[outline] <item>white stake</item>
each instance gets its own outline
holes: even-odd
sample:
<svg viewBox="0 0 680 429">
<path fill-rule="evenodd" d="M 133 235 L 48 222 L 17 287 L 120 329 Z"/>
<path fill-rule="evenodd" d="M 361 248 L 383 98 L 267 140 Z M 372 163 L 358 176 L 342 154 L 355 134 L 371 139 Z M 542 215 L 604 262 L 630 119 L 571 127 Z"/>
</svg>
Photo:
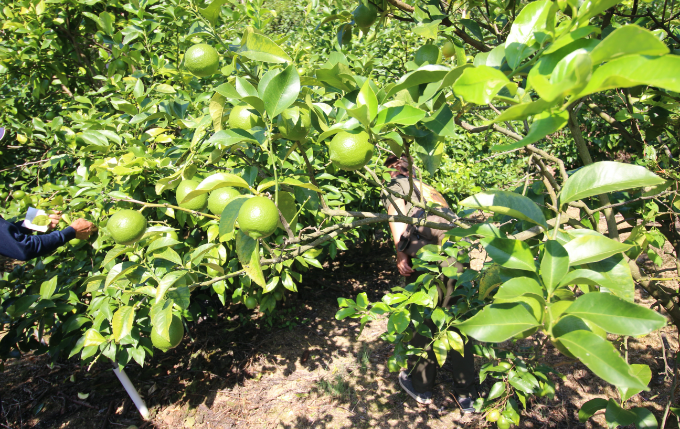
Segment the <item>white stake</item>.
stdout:
<svg viewBox="0 0 680 429">
<path fill-rule="evenodd" d="M 143 400 L 128 377 L 123 369 L 119 370 L 118 365 L 114 362 L 114 372 L 144 419 L 149 419 L 149 412 Z"/>
</svg>

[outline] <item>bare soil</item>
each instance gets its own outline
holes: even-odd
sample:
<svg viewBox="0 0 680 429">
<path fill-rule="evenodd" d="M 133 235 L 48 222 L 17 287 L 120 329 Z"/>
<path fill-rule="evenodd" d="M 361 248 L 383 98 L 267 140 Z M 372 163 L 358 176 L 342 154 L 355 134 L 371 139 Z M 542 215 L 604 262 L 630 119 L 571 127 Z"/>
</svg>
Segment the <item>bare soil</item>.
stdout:
<svg viewBox="0 0 680 429">
<path fill-rule="evenodd" d="M 89 371 L 76 358 L 51 364 L 47 356 L 26 355 L 20 360 L 8 361 L 4 372 L 0 374 L 0 428 L 125 428 L 133 424 L 143 428 L 460 428 L 495 427 L 476 414 L 462 415 L 451 393 L 450 374 L 446 366 L 440 371 L 432 405 L 420 406 L 400 389 L 395 374 L 387 371 L 387 360 L 393 347 L 379 338 L 386 328 L 386 320 L 373 321 L 359 334 L 359 323 L 353 319 L 339 321 L 334 318 L 338 297 L 353 297 L 366 291 L 371 301 L 377 301 L 401 280 L 396 273 L 393 249 L 387 244 L 347 251 L 326 265 L 325 270 L 316 270 L 306 274 L 297 294 L 288 294 L 275 319 L 250 312 L 240 305 L 225 306 L 215 318 L 192 324 L 181 345 L 165 354 L 158 352 L 143 368 L 133 362 L 125 369 L 151 410 L 151 420 L 143 421 L 108 365 L 98 361 Z M 522 412 L 521 428 L 585 428 L 606 427 L 603 411 L 584 423 L 578 422 L 578 408 L 594 397 L 619 398 L 616 389 L 594 376 L 581 363 L 564 357 L 549 344 L 545 350 L 546 363 L 562 373 L 564 378 L 555 377 L 557 392 L 554 398 L 536 398 Z M 667 327 L 644 338 L 628 338 L 628 362 L 649 364 L 653 374 L 650 391 L 633 396 L 630 405 L 648 407 L 660 419 L 669 397 L 678 343 L 675 327 Z M 500 345 L 511 349 L 537 343 L 535 337 Z M 647 306 L 654 305 L 654 300 L 638 289 L 637 302 Z M 659 268 L 647 261 L 644 266 L 651 275 Z M 625 354 L 623 338 L 615 342 Z M 678 427 L 672 414 L 668 428 Z M 664 276 L 678 275 L 672 271 L 665 271 Z M 673 261 L 665 259 L 664 267 Z M 482 261 L 485 255 L 475 254 Z"/>
</svg>

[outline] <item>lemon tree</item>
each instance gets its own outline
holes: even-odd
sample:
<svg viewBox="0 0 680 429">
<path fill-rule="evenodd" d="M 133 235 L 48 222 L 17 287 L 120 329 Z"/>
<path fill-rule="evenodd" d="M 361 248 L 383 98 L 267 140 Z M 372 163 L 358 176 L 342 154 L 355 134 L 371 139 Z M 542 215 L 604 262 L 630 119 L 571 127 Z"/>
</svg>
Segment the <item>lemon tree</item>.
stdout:
<svg viewBox="0 0 680 429">
<path fill-rule="evenodd" d="M 0 323 L 8 328 L 0 341 L 0 355 L 4 360 L 30 350 L 80 358 L 87 364 L 106 358 L 123 365 L 148 362 L 156 349 L 166 350 L 181 340 L 179 327 L 206 315 L 194 297 L 200 293 L 214 310 L 233 302 L 238 312 L 255 309 L 271 316 L 285 290 L 295 293 L 306 272 L 392 221 L 448 230 L 446 243 L 425 249 L 414 263 L 419 280 L 373 304 L 366 296 L 342 299 L 337 318 L 356 317 L 362 324 L 384 316 L 388 321 L 384 338 L 395 345 L 387 367 L 397 372 L 416 351 L 409 343 L 414 320 L 432 319 L 431 344 L 440 362 L 472 338 L 487 344 L 476 348 L 496 391 L 476 407 L 497 417 L 498 427 L 520 423 L 520 408 L 532 406 L 531 396 L 553 396 L 555 384 L 538 349 L 530 356 L 512 356 L 492 346 L 514 338 L 542 338 L 582 362 L 592 373 L 619 389 L 619 400 L 584 404 L 582 420 L 605 407 L 612 427 L 614 415 L 626 415 L 630 424 L 645 425 L 650 414 L 628 402 L 632 394 L 647 388 L 649 368 L 623 357 L 610 338 L 647 335 L 665 324 L 662 314 L 635 302 L 635 287 L 648 291 L 676 327 L 680 317 L 671 283 L 676 273 L 660 278 L 636 262 L 642 254 L 653 263 L 663 263 L 659 250 L 669 242 L 676 260 L 680 245 L 678 226 L 678 41 L 675 3 L 523 1 L 470 7 L 427 1 L 372 1 L 348 4 L 291 3 L 274 11 L 260 1 L 204 4 L 67 2 L 58 1 L 4 6 L 0 61 L 0 121 L 5 128 L 0 174 L 9 191 L 0 205 L 3 218 L 19 222 L 29 205 L 64 211 L 64 226 L 81 216 L 100 226 L 97 238 L 18 266 L 0 280 Z M 401 155 L 416 169 L 407 193 L 391 197 L 408 199 L 427 214 L 422 217 L 388 216 L 378 202 L 389 181 L 385 159 Z M 483 269 L 455 273 L 434 262 L 456 256 L 464 263 L 471 248 L 484 252 L 492 260 Z M 444 194 L 456 215 L 412 200 L 421 180 Z M 448 310 L 435 306 L 443 276 L 457 276 L 458 303 Z M 130 210 L 143 216 L 147 228 L 119 228 L 116 214 Z M 617 214 L 634 226 L 624 241 Z M 489 212 L 482 224 L 468 217 L 475 211 Z M 286 7 L 305 17 L 298 20 Z"/>
</svg>

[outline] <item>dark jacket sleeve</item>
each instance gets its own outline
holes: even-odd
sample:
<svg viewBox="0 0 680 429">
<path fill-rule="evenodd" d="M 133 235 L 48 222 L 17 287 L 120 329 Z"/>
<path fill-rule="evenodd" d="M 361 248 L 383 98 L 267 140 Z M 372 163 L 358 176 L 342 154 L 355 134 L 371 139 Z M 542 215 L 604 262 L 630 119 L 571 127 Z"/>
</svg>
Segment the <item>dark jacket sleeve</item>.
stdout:
<svg viewBox="0 0 680 429">
<path fill-rule="evenodd" d="M 7 221 L 0 216 L 0 254 L 7 257 L 24 261 L 49 254 L 58 248 L 76 237 L 76 231 L 70 226 L 63 230 L 41 235 L 31 235 L 30 231 L 22 226 Z"/>
</svg>

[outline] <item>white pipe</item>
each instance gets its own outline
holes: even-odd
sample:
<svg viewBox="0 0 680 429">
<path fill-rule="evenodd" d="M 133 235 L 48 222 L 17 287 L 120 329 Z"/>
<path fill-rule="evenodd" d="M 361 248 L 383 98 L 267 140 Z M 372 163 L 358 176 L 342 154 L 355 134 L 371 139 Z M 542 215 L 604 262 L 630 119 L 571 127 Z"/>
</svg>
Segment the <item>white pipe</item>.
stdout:
<svg viewBox="0 0 680 429">
<path fill-rule="evenodd" d="M 114 363 L 114 372 L 130 397 L 144 419 L 149 419 L 149 412 L 143 400 L 128 377 L 123 369 L 118 370 L 118 365 Z"/>
</svg>

